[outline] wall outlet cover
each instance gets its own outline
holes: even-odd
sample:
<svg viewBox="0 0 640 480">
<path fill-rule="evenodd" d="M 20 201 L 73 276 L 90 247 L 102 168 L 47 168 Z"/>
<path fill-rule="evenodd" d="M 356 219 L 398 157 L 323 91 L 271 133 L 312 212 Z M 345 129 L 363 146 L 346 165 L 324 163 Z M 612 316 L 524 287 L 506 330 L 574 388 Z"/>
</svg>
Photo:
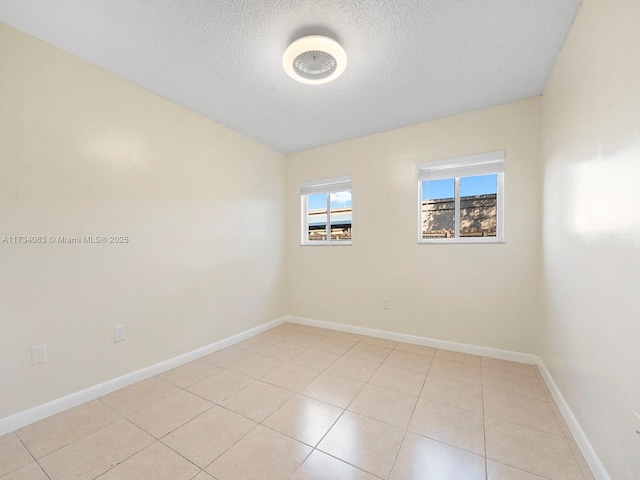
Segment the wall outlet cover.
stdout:
<svg viewBox="0 0 640 480">
<path fill-rule="evenodd" d="M 41 345 L 37 346 L 32 346 L 32 365 L 38 365 L 36 364 L 46 363 L 47 359 L 46 345 Z"/>
<path fill-rule="evenodd" d="M 114 328 L 114 338 L 115 342 L 119 342 L 124 340 L 125 338 L 125 329 L 124 325 L 119 325 L 115 327 Z"/>
</svg>

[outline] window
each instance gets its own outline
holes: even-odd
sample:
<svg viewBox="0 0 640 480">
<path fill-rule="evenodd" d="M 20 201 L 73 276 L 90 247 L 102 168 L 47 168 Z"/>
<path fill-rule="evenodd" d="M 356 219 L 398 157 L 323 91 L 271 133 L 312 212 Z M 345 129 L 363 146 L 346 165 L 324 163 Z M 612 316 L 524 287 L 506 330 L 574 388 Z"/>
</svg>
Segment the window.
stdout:
<svg viewBox="0 0 640 480">
<path fill-rule="evenodd" d="M 504 217 L 503 196 L 504 172 L 504 151 L 418 164 L 420 236 L 419 243 L 498 243 L 503 241 L 503 221 Z"/>
<path fill-rule="evenodd" d="M 301 187 L 302 237 L 302 245 L 351 245 L 352 219 L 352 205 L 351 176 L 336 178 L 304 183 Z"/>
</svg>

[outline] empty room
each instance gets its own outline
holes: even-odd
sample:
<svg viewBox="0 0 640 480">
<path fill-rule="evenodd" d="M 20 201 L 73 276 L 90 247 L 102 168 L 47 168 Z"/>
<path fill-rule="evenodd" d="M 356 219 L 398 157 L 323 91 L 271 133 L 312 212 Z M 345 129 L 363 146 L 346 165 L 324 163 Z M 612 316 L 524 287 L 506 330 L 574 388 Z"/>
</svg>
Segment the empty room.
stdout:
<svg viewBox="0 0 640 480">
<path fill-rule="evenodd" d="M 0 480 L 640 480 L 640 2 L 636 0 L 191 0 L 1 0 L 0 5 Z"/>
</svg>

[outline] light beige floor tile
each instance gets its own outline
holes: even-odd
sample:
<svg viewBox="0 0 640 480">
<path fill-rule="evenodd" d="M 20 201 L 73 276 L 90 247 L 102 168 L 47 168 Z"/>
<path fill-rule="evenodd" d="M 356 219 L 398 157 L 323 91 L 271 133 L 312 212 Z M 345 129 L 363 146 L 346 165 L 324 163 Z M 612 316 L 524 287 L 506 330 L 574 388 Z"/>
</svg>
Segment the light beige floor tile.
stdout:
<svg viewBox="0 0 640 480">
<path fill-rule="evenodd" d="M 486 357 L 482 357 L 482 367 L 501 371 L 509 373 L 531 376 L 536 376 L 536 372 L 537 368 L 535 366 L 526 364 L 491 358 Z"/>
<path fill-rule="evenodd" d="M 255 421 L 260 422 L 275 411 L 294 395 L 292 392 L 276 386 L 258 381 L 225 400 L 222 404 L 222 406 L 251 419 Z"/>
<path fill-rule="evenodd" d="M 296 334 L 301 332 L 308 328 L 307 326 L 289 322 L 286 322 L 273 328 L 271 331 L 280 331 L 293 334 Z"/>
<path fill-rule="evenodd" d="M 315 446 L 327 432 L 342 413 L 343 409 L 328 404 L 302 395 L 296 395 L 266 419 L 263 424 L 311 446 Z"/>
<path fill-rule="evenodd" d="M 487 460 L 488 474 L 488 480 L 542 480 L 545 478 L 533 474 L 489 459 Z"/>
<path fill-rule="evenodd" d="M 489 369 L 483 369 L 482 376 L 482 383 L 484 387 L 530 397 L 545 401 L 547 398 L 536 377 L 513 374 Z"/>
<path fill-rule="evenodd" d="M 419 397 L 432 401 L 449 405 L 474 412 L 479 414 L 483 414 L 483 404 L 482 391 L 481 387 L 468 383 L 460 382 L 441 377 L 433 376 L 428 376 Z"/>
<path fill-rule="evenodd" d="M 424 355 L 409 353 L 395 350 L 389 354 L 389 355 L 384 362 L 384 365 L 413 371 L 424 374 L 428 373 L 431 363 L 431 358 Z"/>
<path fill-rule="evenodd" d="M 420 354 L 429 357 L 435 357 L 436 349 L 428 346 L 418 345 L 410 343 L 398 342 L 394 350 L 401 351 L 407 353 Z"/>
<path fill-rule="evenodd" d="M 2 480 L 48 480 L 47 476 L 44 473 L 37 463 L 33 462 L 21 468 L 20 468 L 5 476 L 2 476 Z"/>
<path fill-rule="evenodd" d="M 299 345 L 289 344 L 291 343 L 280 342 L 265 350 L 260 354 L 281 360 L 288 361 L 305 351 L 308 348 Z"/>
<path fill-rule="evenodd" d="M 94 478 L 153 443 L 155 439 L 128 421 L 123 419 L 58 450 L 40 459 L 39 463 L 48 476 L 53 480 L 76 478 Z"/>
<path fill-rule="evenodd" d="M 411 395 L 418 396 L 422 388 L 426 375 L 420 373 L 384 365 L 382 365 L 370 379 L 369 383 Z"/>
<path fill-rule="evenodd" d="M 368 384 L 364 386 L 348 408 L 348 410 L 401 428 L 406 429 L 408 425 L 418 398 L 418 397 L 391 390 L 373 385 Z"/>
<path fill-rule="evenodd" d="M 148 406 L 180 391 L 176 386 L 157 378 L 149 378 L 126 387 L 104 396 L 99 399 L 109 407 L 124 415 L 129 414 Z"/>
<path fill-rule="evenodd" d="M 303 333 L 310 334 L 326 336 L 332 336 L 334 332 L 333 330 L 324 328 L 313 327 L 309 327 L 303 331 L 305 332 Z"/>
<path fill-rule="evenodd" d="M 286 363 L 280 367 L 263 377 L 261 381 L 287 389 L 292 391 L 297 392 L 303 388 L 321 373 L 321 371 L 300 365 L 290 363 Z"/>
<path fill-rule="evenodd" d="M 181 391 L 145 408 L 139 410 L 128 416 L 131 421 L 138 426 L 155 437 L 160 438 L 213 407 L 214 404 L 200 397 L 186 391 Z"/>
<path fill-rule="evenodd" d="M 299 355 L 293 358 L 290 362 L 319 370 L 324 370 L 340 358 L 340 355 L 333 353 L 319 350 L 311 348 L 303 352 Z"/>
<path fill-rule="evenodd" d="M 363 335 L 346 332 L 338 331 L 334 331 L 333 335 L 331 336 L 341 338 L 346 340 L 354 342 L 358 342 L 365 338 L 364 337 Z"/>
<path fill-rule="evenodd" d="M 379 480 L 378 478 L 366 472 L 315 449 L 291 478 L 291 480 Z"/>
<path fill-rule="evenodd" d="M 251 354 L 250 352 L 232 347 L 228 347 L 201 358 L 202 361 L 224 368 L 228 368 L 236 364 Z"/>
<path fill-rule="evenodd" d="M 553 480 L 582 480 L 583 476 L 566 439 L 552 434 L 491 418 L 486 418 L 486 437 L 487 457 L 492 459 Z"/>
<path fill-rule="evenodd" d="M 481 366 L 481 356 L 473 355 L 465 353 L 442 349 L 438 349 L 434 357 L 443 360 L 453 361 L 475 366 Z"/>
<path fill-rule="evenodd" d="M 201 471 L 197 476 L 192 479 L 194 480 L 215 480 L 214 478 L 204 471 Z"/>
<path fill-rule="evenodd" d="M 254 354 L 229 367 L 230 370 L 243 375 L 257 379 L 261 378 L 277 368 L 283 365 L 283 361 L 270 357 L 265 356 L 258 354 Z"/>
<path fill-rule="evenodd" d="M 546 382 L 543 378 L 537 378 L 536 376 L 538 383 L 538 384 L 543 391 L 545 396 L 546 400 L 552 403 L 555 403 L 555 400 Z"/>
<path fill-rule="evenodd" d="M 334 375 L 323 373 L 303 389 L 301 393 L 305 395 L 316 399 L 345 409 L 362 388 L 365 383 L 351 379 Z"/>
<path fill-rule="evenodd" d="M 310 447 L 266 427 L 258 426 L 210 465 L 206 471 L 219 480 L 234 480 L 238 479 L 247 480 L 287 480 L 302 463 L 311 451 Z"/>
<path fill-rule="evenodd" d="M 272 338 L 259 338 L 253 337 L 238 343 L 234 344 L 233 348 L 244 350 L 253 353 L 259 353 L 279 342 L 280 341 Z"/>
<path fill-rule="evenodd" d="M 345 377 L 363 382 L 367 382 L 373 375 L 380 365 L 377 363 L 372 362 L 353 357 L 343 356 L 326 369 L 325 372 Z"/>
<path fill-rule="evenodd" d="M 543 401 L 532 398 L 501 391 L 484 388 L 484 401 L 485 415 L 491 417 L 526 426 L 558 435 L 563 436 L 563 433 L 550 405 L 547 401 Z"/>
<path fill-rule="evenodd" d="M 223 371 L 191 386 L 187 390 L 212 402 L 219 403 L 255 382 L 255 379 L 230 371 Z"/>
<path fill-rule="evenodd" d="M 583 475 L 586 480 L 595 480 L 595 477 L 592 472 L 578 445 L 573 437 L 569 437 L 571 438 L 567 438 L 571 449 Z"/>
<path fill-rule="evenodd" d="M 205 467 L 254 428 L 256 423 L 242 416 L 221 407 L 215 407 L 208 411 L 163 438 L 162 442 L 201 468 Z"/>
<path fill-rule="evenodd" d="M 252 337 L 254 340 L 258 340 L 266 342 L 268 341 L 279 342 L 293 335 L 293 333 L 277 331 L 271 330 L 261 333 Z"/>
<path fill-rule="evenodd" d="M 411 431 L 418 434 L 483 456 L 485 451 L 484 440 L 484 428 L 482 415 L 447 405 L 420 399 L 418 403 L 408 428 Z"/>
<path fill-rule="evenodd" d="M 392 480 L 485 480 L 485 462 L 484 457 L 408 432 L 404 440 L 390 478 Z"/>
<path fill-rule="evenodd" d="M 398 343 L 398 342 L 391 340 L 375 337 L 368 336 L 364 336 L 360 341 L 361 344 L 365 344 L 370 345 L 381 347 L 389 349 L 394 349 Z"/>
<path fill-rule="evenodd" d="M 172 384 L 180 388 L 185 388 L 210 376 L 221 371 L 221 368 L 210 363 L 197 360 L 171 370 L 160 375 L 157 377 Z"/>
<path fill-rule="evenodd" d="M 36 459 L 40 458 L 62 447 L 117 421 L 122 417 L 98 400 L 94 400 L 39 421 L 20 429 L 16 433 Z"/>
<path fill-rule="evenodd" d="M 142 479 L 165 480 L 189 480 L 199 473 L 199 468 L 161 443 L 155 443 L 121 463 L 98 478 L 98 480 L 123 480 Z"/>
<path fill-rule="evenodd" d="M 341 355 L 343 354 L 353 347 L 357 343 L 352 341 L 340 338 L 341 337 L 331 336 L 314 345 L 314 349 L 329 352 Z"/>
<path fill-rule="evenodd" d="M 18 437 L 13 432 L 0 436 L 0 476 L 14 471 L 32 462 L 33 459 Z"/>
<path fill-rule="evenodd" d="M 435 358 L 432 363 L 429 372 L 429 376 L 437 376 L 448 379 L 473 384 L 478 386 L 482 386 L 482 369 L 479 367 L 451 361 Z"/>
<path fill-rule="evenodd" d="M 321 341 L 326 337 L 324 335 L 310 334 L 303 332 L 286 339 L 285 342 L 294 344 L 302 346 L 309 348 L 313 346 Z"/>
<path fill-rule="evenodd" d="M 385 423 L 350 412 L 345 412 L 319 444 L 318 449 L 375 475 L 385 478 L 389 475 L 405 432 L 404 430 Z"/>
<path fill-rule="evenodd" d="M 392 350 L 388 348 L 378 347 L 379 346 L 365 344 L 361 342 L 355 345 L 345 353 L 345 355 L 361 359 L 380 364 L 388 357 Z"/>
<path fill-rule="evenodd" d="M 558 407 L 552 399 L 549 403 L 556 419 L 564 435 L 568 439 L 572 439 L 573 435 L 567 423 Z"/>
</svg>

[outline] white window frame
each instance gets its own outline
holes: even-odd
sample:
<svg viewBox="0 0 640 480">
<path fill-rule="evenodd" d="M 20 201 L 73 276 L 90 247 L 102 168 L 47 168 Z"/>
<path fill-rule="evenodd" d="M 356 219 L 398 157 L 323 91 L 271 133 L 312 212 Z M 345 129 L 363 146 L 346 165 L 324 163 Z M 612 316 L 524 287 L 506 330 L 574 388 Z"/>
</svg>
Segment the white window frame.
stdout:
<svg viewBox="0 0 640 480">
<path fill-rule="evenodd" d="M 351 245 L 353 240 L 331 240 L 331 224 L 330 193 L 348 190 L 352 191 L 351 175 L 301 183 L 301 246 L 336 245 Z M 327 240 L 308 241 L 308 196 L 314 194 L 322 194 L 327 193 Z M 351 233 L 353 239 L 353 197 L 351 205 L 352 210 L 351 223 Z"/>
<path fill-rule="evenodd" d="M 504 169 L 505 151 L 496 151 L 487 153 L 427 162 L 418 164 L 418 244 L 436 244 L 440 243 L 451 244 L 490 243 L 504 243 Z M 496 237 L 460 237 L 460 178 L 464 177 L 489 174 L 497 174 L 497 191 L 496 200 L 497 214 Z M 425 180 L 454 179 L 454 199 L 455 237 L 449 238 L 430 238 L 426 239 L 422 237 L 422 200 L 423 194 L 422 187 Z"/>
</svg>

